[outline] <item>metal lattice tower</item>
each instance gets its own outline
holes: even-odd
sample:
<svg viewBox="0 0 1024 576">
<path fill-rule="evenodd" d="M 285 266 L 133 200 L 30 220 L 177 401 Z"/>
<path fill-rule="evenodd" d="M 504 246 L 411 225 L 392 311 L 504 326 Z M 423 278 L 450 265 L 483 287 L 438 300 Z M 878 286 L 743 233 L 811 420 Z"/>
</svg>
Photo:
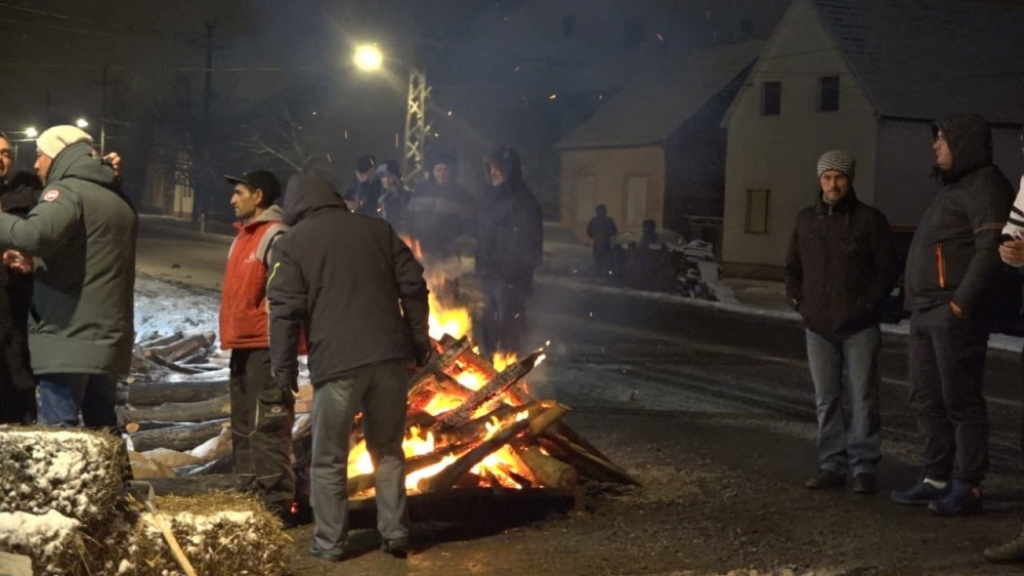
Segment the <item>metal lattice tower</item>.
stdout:
<svg viewBox="0 0 1024 576">
<path fill-rule="evenodd" d="M 426 143 L 430 133 L 430 128 L 426 118 L 427 105 L 431 89 L 427 86 L 425 70 L 415 67 L 410 70 L 406 120 L 404 138 L 404 153 L 402 171 L 405 182 L 414 182 L 424 177 L 425 165 L 425 153 Z"/>
</svg>

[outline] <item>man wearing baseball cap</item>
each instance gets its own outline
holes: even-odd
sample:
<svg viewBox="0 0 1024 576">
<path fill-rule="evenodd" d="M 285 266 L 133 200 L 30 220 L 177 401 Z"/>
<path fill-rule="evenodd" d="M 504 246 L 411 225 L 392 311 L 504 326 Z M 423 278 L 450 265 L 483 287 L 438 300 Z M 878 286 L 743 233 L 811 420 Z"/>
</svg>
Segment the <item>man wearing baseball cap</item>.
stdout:
<svg viewBox="0 0 1024 576">
<path fill-rule="evenodd" d="M 230 249 L 223 286 L 220 314 L 220 347 L 231 352 L 229 385 L 234 473 L 253 475 L 268 507 L 288 523 L 295 490 L 295 476 L 291 466 L 291 430 L 294 419 L 294 397 L 290 391 L 279 388 L 272 379 L 269 348 L 268 308 L 266 302 L 266 289 L 271 250 L 277 239 L 287 230 L 280 207 L 274 204 L 281 192 L 279 180 L 269 170 L 248 171 L 240 177 L 225 176 L 234 187 L 230 202 L 235 212 L 238 234 Z"/>
<path fill-rule="evenodd" d="M 878 352 L 880 347 L 881 305 L 898 278 L 898 263 L 889 222 L 880 211 L 859 201 L 853 188 L 856 162 L 852 154 L 834 149 L 823 154 L 816 165 L 819 185 L 817 202 L 799 213 L 786 260 L 786 293 L 805 322 L 808 360 L 815 393 L 818 427 L 817 437 L 818 473 L 805 484 L 810 489 L 833 489 L 845 485 L 847 468 L 851 468 L 854 477 L 853 492 L 870 495 L 876 491 L 876 469 L 880 456 L 880 429 Z M 842 400 L 844 370 L 847 374 L 848 397 L 852 408 L 852 420 L 848 429 L 843 415 Z"/>
<path fill-rule="evenodd" d="M 37 140 L 36 171 L 45 185 L 39 202 L 24 219 L 0 212 L 0 248 L 19 250 L 36 260 L 45 259 L 46 267 L 36 267 L 28 340 L 33 371 L 40 381 L 40 420 L 42 424 L 76 426 L 80 420 L 90 428 L 116 427 L 115 407 L 117 375 L 127 373 L 130 366 L 134 332 L 133 313 L 137 219 L 134 208 L 121 191 L 113 166 L 96 156 L 90 135 L 76 127 L 64 125 L 45 130 Z"/>
</svg>

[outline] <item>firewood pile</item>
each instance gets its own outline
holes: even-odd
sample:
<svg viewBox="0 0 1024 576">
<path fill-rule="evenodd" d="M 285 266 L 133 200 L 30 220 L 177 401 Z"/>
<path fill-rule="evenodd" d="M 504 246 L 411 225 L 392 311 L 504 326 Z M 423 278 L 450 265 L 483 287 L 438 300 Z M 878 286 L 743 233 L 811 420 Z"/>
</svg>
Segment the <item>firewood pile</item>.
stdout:
<svg viewBox="0 0 1024 576">
<path fill-rule="evenodd" d="M 541 350 L 499 369 L 474 352 L 468 339 L 445 336 L 435 343 L 437 357 L 410 381 L 405 440 L 407 487 L 412 494 L 443 491 L 455 488 L 488 488 L 496 490 L 547 489 L 573 489 L 583 480 L 639 485 L 632 477 L 562 421 L 569 408 L 554 401 L 536 399 L 529 393 L 524 377 L 544 358 Z M 353 498 L 372 495 L 373 471 L 358 422 L 351 433 L 352 447 L 349 462 L 348 492 Z"/>
<path fill-rule="evenodd" d="M 529 392 L 525 377 L 544 358 L 540 350 L 521 360 L 506 359 L 497 366 L 475 352 L 469 339 L 446 336 L 434 341 L 437 354 L 431 363 L 410 380 L 405 442 L 407 486 L 411 494 L 474 487 L 510 490 L 533 488 L 572 489 L 584 481 L 638 484 L 631 476 L 561 420 L 570 408 L 553 401 L 534 398 Z M 230 408 L 226 359 L 211 353 L 213 334 L 176 334 L 171 337 L 154 339 L 138 344 L 136 358 L 148 368 L 126 386 L 120 416 L 131 439 L 133 466 L 137 477 L 195 476 L 230 472 Z M 311 441 L 309 416 L 312 393 L 307 374 L 303 369 L 294 432 L 295 466 L 301 489 L 308 485 Z M 354 499 L 373 497 L 373 466 L 362 435 L 361 421 L 358 416 L 351 432 L 348 491 Z"/>
</svg>

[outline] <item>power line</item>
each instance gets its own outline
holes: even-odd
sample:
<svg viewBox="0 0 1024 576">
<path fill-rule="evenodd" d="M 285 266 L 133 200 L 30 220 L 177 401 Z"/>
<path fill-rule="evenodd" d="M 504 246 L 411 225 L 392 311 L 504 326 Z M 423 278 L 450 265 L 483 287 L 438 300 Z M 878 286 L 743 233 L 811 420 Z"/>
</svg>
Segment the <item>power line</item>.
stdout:
<svg viewBox="0 0 1024 576">
<path fill-rule="evenodd" d="M 38 9 L 21 6 L 0 1 L 0 8 L 50 18 L 57 20 L 94 27 L 104 27 L 122 32 L 126 32 L 134 34 L 142 34 L 160 37 L 168 37 L 192 43 L 196 42 L 195 38 L 179 32 L 168 32 L 154 28 L 139 28 L 130 26 L 114 24 L 109 22 L 72 17 L 67 15 Z M 78 29 L 72 29 L 67 31 L 85 32 Z"/>
</svg>

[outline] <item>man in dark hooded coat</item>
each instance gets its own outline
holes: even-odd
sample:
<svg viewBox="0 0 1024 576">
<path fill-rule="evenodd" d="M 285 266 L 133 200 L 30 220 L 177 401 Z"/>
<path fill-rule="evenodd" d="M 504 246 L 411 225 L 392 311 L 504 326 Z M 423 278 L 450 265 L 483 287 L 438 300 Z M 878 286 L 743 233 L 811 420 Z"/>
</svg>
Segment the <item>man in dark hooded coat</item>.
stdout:
<svg viewBox="0 0 1024 576">
<path fill-rule="evenodd" d="M 978 115 L 954 115 L 934 123 L 935 172 L 941 187 L 918 226 L 909 249 L 906 266 L 906 306 L 912 311 L 909 346 L 911 392 L 910 405 L 916 411 L 925 446 L 925 460 L 920 480 L 906 489 L 893 491 L 892 499 L 903 504 L 928 505 L 930 510 L 941 515 L 962 515 L 982 512 L 981 483 L 987 468 L 989 424 L 982 383 L 991 322 L 986 307 L 1002 266 L 998 251 L 1001 233 L 1013 201 L 1013 188 L 993 161 L 992 140 L 988 123 Z"/>
</svg>

